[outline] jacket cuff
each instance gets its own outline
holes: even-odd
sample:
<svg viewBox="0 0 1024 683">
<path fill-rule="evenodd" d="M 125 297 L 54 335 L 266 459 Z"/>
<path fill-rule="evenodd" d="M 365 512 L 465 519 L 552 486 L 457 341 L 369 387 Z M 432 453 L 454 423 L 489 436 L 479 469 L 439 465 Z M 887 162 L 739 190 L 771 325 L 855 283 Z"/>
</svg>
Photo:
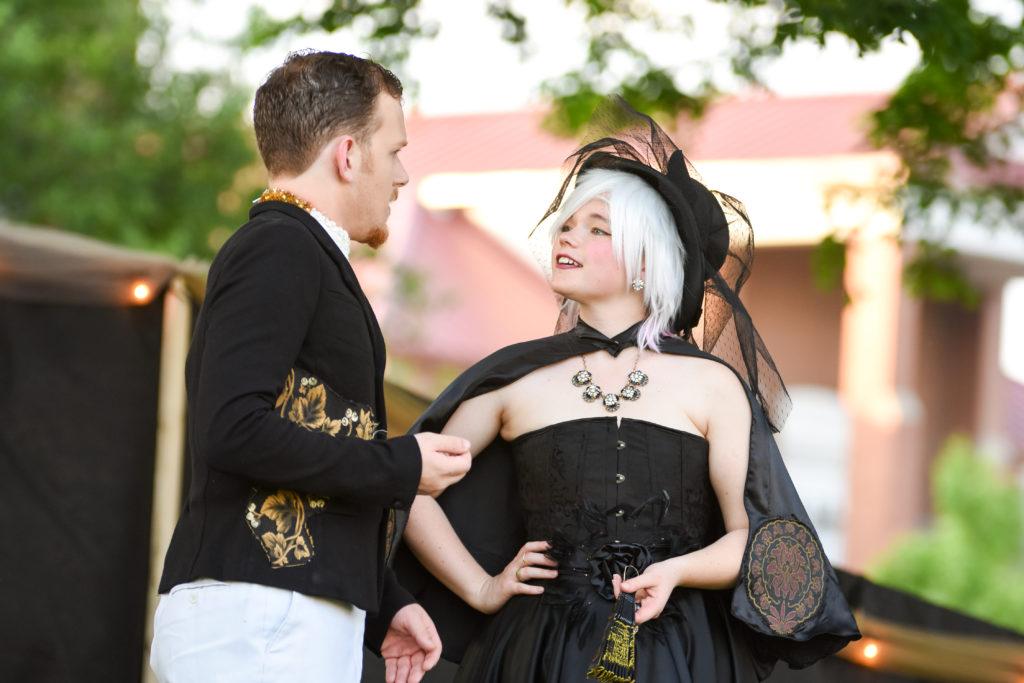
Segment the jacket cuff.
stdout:
<svg viewBox="0 0 1024 683">
<path fill-rule="evenodd" d="M 396 613 L 407 605 L 415 603 L 414 597 L 399 584 L 393 569 L 387 568 L 383 577 L 383 592 L 378 613 L 374 615 L 367 615 L 364 633 L 364 645 L 379 657 L 381 644 Z"/>
<path fill-rule="evenodd" d="M 388 506 L 397 510 L 409 510 L 417 494 L 422 471 L 422 460 L 419 445 L 414 435 L 405 435 L 388 441 L 399 464 L 399 478 L 396 483 L 394 497 Z"/>
</svg>

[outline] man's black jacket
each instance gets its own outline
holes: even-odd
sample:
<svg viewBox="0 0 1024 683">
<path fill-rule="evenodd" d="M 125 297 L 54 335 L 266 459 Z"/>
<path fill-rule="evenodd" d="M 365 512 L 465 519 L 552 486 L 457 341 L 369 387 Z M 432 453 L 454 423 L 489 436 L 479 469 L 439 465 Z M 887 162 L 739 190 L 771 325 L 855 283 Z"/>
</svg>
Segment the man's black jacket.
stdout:
<svg viewBox="0 0 1024 683">
<path fill-rule="evenodd" d="M 192 463 L 190 490 L 166 557 L 160 592 L 200 577 L 257 583 L 342 600 L 382 617 L 386 625 L 395 611 L 412 601 L 386 566 L 386 550 L 393 528 L 393 509 L 407 509 L 415 497 L 422 467 L 418 446 L 412 435 L 386 441 L 383 381 L 385 350 L 379 326 L 347 260 L 313 217 L 294 205 L 268 201 L 252 208 L 250 219 L 223 247 L 210 268 L 206 297 L 197 319 L 186 368 L 188 399 L 188 441 Z"/>
</svg>

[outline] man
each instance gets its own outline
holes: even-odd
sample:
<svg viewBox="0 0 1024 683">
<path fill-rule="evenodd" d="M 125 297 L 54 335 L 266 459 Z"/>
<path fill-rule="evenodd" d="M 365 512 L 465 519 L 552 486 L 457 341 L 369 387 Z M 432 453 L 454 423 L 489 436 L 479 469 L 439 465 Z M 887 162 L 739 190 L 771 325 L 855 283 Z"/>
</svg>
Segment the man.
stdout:
<svg viewBox="0 0 1024 683">
<path fill-rule="evenodd" d="M 416 678 L 440 658 L 440 640 L 429 617 L 399 585 L 386 564 L 395 531 L 393 510 L 408 508 L 417 493 L 437 495 L 470 469 L 469 443 L 459 438 L 426 433 L 386 440 L 383 382 L 385 350 L 378 324 L 347 259 L 350 239 L 375 247 L 386 240 L 389 203 L 409 180 L 398 156 L 406 141 L 399 80 L 373 61 L 342 54 L 321 52 L 292 54 L 256 92 L 254 131 L 271 183 L 250 212 L 250 221 L 226 242 L 210 268 L 206 299 L 198 316 L 187 364 L 188 434 L 192 465 L 190 491 L 166 557 L 150 661 L 160 681 L 359 681 L 366 612 L 387 628 L 384 649 L 390 667 Z"/>
</svg>

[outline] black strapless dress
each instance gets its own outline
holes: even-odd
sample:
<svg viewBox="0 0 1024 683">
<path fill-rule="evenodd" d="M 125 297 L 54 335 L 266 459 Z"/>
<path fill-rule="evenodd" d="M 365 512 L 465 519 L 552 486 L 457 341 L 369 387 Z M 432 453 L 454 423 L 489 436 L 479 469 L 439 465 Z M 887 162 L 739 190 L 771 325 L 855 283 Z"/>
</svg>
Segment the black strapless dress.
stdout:
<svg viewBox="0 0 1024 683">
<path fill-rule="evenodd" d="M 610 577 L 631 564 L 641 571 L 651 563 L 699 549 L 717 540 L 724 533 L 720 511 L 708 474 L 708 441 L 698 435 L 639 420 L 608 416 L 565 421 L 523 435 L 511 443 L 528 540 L 549 540 L 553 546 L 551 553 L 559 562 L 559 578 L 537 582 L 546 587 L 542 596 L 517 596 L 511 599 L 469 646 L 455 680 L 467 683 L 500 682 L 504 683 L 583 682 L 592 659 L 602 643 L 605 625 L 614 605 Z M 728 592 L 676 588 L 659 618 L 639 626 L 636 643 L 637 683 L 754 681 L 758 680 L 744 626 L 730 617 Z"/>
</svg>

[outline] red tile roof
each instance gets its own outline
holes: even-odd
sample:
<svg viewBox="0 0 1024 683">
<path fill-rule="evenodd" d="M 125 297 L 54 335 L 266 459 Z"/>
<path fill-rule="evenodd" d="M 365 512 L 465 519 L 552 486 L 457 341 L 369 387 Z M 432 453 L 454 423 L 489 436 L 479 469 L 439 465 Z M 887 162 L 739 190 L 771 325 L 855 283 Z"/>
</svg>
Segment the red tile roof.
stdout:
<svg viewBox="0 0 1024 683">
<path fill-rule="evenodd" d="M 860 153 L 872 151 L 867 135 L 870 113 L 884 106 L 888 95 L 848 95 L 825 97 L 784 98 L 763 96 L 746 99 L 736 98 L 714 105 L 696 125 L 690 124 L 691 133 L 682 135 L 681 144 L 689 143 L 687 152 L 695 159 L 806 157 Z M 687 131 L 687 124 L 682 124 L 681 129 Z"/>
<path fill-rule="evenodd" d="M 866 138 L 868 114 L 884 105 L 886 94 L 783 98 L 766 95 L 729 98 L 713 105 L 702 119 L 696 122 L 681 120 L 674 134 L 677 141 L 693 159 L 801 157 L 857 153 L 872 150 Z M 500 170 L 557 168 L 575 147 L 575 140 L 558 137 L 542 129 L 543 110 L 517 112 L 433 117 L 410 115 L 407 126 L 410 144 L 403 158 L 413 178 L 440 172 L 476 172 Z"/>
</svg>

